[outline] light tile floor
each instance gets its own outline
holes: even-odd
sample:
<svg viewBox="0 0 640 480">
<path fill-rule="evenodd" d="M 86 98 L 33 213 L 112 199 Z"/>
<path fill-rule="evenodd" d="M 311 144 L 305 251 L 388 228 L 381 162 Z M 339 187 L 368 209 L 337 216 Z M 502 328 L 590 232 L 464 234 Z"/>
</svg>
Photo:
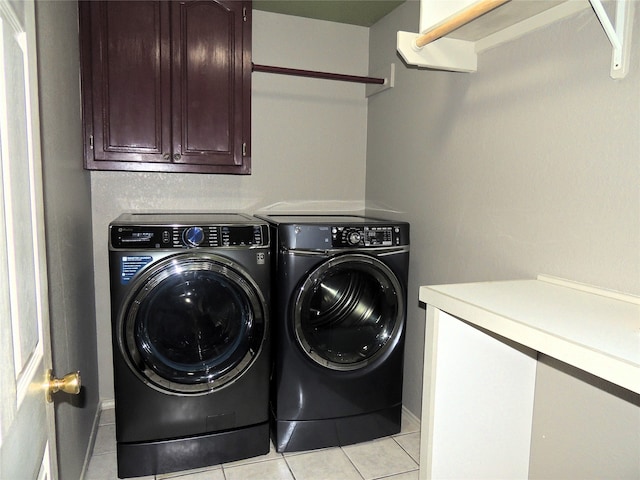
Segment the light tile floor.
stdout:
<svg viewBox="0 0 640 480">
<path fill-rule="evenodd" d="M 418 480 L 419 442 L 419 424 L 409 416 L 403 415 L 401 432 L 396 435 L 364 443 L 342 447 L 282 454 L 275 452 L 273 446 L 267 455 L 215 466 L 209 468 L 139 478 L 146 480 L 172 479 L 177 480 L 375 480 L 379 479 L 392 480 Z M 117 474 L 114 411 L 110 409 L 102 412 L 93 454 L 84 480 L 116 480 Z"/>
</svg>

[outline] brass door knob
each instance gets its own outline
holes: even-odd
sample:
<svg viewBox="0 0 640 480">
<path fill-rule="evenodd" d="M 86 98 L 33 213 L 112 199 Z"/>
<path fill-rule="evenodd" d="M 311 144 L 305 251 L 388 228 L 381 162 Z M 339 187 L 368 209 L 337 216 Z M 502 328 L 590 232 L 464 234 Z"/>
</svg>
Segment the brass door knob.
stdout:
<svg viewBox="0 0 640 480">
<path fill-rule="evenodd" d="M 60 391 L 71 394 L 76 395 L 80 393 L 81 385 L 81 377 L 79 371 L 70 373 L 66 375 L 61 379 L 54 377 L 50 368 L 46 375 L 45 393 L 47 402 L 52 403 L 52 395 Z"/>
</svg>

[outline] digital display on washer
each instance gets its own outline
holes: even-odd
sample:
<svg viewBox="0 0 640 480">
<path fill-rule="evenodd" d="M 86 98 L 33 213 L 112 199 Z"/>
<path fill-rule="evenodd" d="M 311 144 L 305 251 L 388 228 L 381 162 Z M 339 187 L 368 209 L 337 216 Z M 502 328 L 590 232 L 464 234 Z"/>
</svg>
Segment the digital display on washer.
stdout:
<svg viewBox="0 0 640 480">
<path fill-rule="evenodd" d="M 111 229 L 111 243 L 114 248 L 157 248 L 170 245 L 170 236 L 169 232 L 166 228 L 147 226 L 149 227 L 133 226 L 113 226 Z"/>
<path fill-rule="evenodd" d="M 221 228 L 222 236 L 222 244 L 225 246 L 239 246 L 262 245 L 263 241 L 262 231 L 261 227 L 256 225 L 257 226 L 224 226 Z"/>
<path fill-rule="evenodd" d="M 152 232 L 131 232 L 130 236 L 128 237 L 122 237 L 123 242 L 145 242 L 154 237 Z"/>
</svg>

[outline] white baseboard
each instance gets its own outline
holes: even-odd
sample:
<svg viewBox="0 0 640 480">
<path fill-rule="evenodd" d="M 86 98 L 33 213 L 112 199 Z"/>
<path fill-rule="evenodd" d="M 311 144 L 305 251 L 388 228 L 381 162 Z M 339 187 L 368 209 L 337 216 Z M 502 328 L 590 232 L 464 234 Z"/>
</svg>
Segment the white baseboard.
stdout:
<svg viewBox="0 0 640 480">
<path fill-rule="evenodd" d="M 420 418 L 419 418 L 410 411 L 403 405 L 402 408 L 403 415 L 405 415 L 409 418 L 414 422 L 419 425 L 421 424 L 421 422 Z"/>
<path fill-rule="evenodd" d="M 82 468 L 80 478 L 82 480 L 84 479 L 88 470 L 89 464 L 92 457 L 94 447 L 96 439 L 102 410 L 104 410 L 104 402 L 101 402 L 96 411 L 92 425 L 91 432 Z M 114 407 L 116 402 L 113 402 Z"/>
</svg>

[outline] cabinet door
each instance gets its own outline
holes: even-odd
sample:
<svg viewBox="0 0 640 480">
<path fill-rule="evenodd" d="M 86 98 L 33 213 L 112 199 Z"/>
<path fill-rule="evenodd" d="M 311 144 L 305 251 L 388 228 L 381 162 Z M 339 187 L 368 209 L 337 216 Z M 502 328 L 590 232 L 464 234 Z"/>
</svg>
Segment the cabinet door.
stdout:
<svg viewBox="0 0 640 480">
<path fill-rule="evenodd" d="M 109 1 L 105 2 L 79 2 L 82 25 L 82 54 L 85 58 L 83 74 L 85 138 L 85 167 L 95 169 L 121 169 L 127 165 L 119 162 L 137 162 L 142 164 L 152 162 L 169 163 L 171 158 L 169 8 L 165 2 L 147 1 Z"/>
<path fill-rule="evenodd" d="M 80 1 L 80 7 L 85 165 L 87 169 L 250 174 L 251 16 L 251 1 L 175 0 L 173 1 Z"/>
<path fill-rule="evenodd" d="M 250 101 L 250 86 L 251 60 L 250 56 L 251 2 L 204 0 L 182 0 L 171 3 L 172 38 L 172 64 L 173 160 L 177 163 L 213 167 L 214 171 L 233 173 L 249 173 Z"/>
</svg>

